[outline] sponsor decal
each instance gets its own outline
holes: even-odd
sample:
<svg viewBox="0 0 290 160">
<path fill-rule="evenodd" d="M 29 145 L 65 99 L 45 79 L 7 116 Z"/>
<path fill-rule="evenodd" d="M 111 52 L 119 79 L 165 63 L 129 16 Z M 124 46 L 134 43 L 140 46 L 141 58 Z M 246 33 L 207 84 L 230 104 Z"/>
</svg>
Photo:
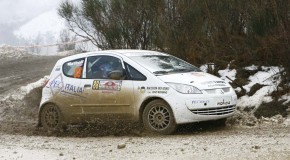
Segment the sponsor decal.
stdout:
<svg viewBox="0 0 290 160">
<path fill-rule="evenodd" d="M 192 100 L 192 104 L 206 104 L 210 102 L 209 100 Z"/>
<path fill-rule="evenodd" d="M 79 96 L 83 93 L 83 89 L 82 87 L 78 87 L 71 84 L 65 84 L 63 83 L 63 79 L 62 74 L 60 74 L 53 79 L 47 84 L 46 88 L 50 88 L 52 94 L 60 93 L 61 94 Z"/>
<path fill-rule="evenodd" d="M 64 88 L 64 92 L 65 91 L 76 93 L 83 93 L 83 87 L 78 87 L 70 84 L 66 84 Z"/>
<path fill-rule="evenodd" d="M 212 87 L 223 86 L 221 87 L 226 86 L 226 83 L 223 81 L 205 81 L 207 82 L 203 82 L 200 84 L 207 85 L 209 86 L 207 87 Z"/>
<path fill-rule="evenodd" d="M 225 101 L 224 98 L 222 102 L 217 102 L 217 105 L 230 105 L 231 102 L 229 101 Z"/>
<path fill-rule="evenodd" d="M 61 66 L 59 65 L 57 65 L 55 71 L 60 71 Z"/>
<path fill-rule="evenodd" d="M 206 84 L 210 85 L 208 84 L 227 84 L 223 81 L 206 81 L 204 82 L 200 83 L 205 85 Z"/>
<path fill-rule="evenodd" d="M 59 80 L 55 79 L 53 80 L 49 83 L 49 87 L 47 88 L 51 87 L 49 88 L 60 89 L 63 87 L 63 82 Z"/>
<path fill-rule="evenodd" d="M 99 86 L 99 81 L 95 80 L 93 82 L 92 89 L 94 90 L 98 90 Z"/>
<path fill-rule="evenodd" d="M 54 93 L 62 91 L 63 87 L 63 79 L 62 74 L 57 75 L 54 79 L 53 79 L 44 87 L 49 88 L 50 88 L 52 94 L 56 94 Z"/>
<path fill-rule="evenodd" d="M 146 91 L 147 89 L 148 93 L 159 94 L 167 94 L 167 92 L 169 89 L 169 87 L 146 87 Z"/>
<path fill-rule="evenodd" d="M 78 60 L 80 61 L 76 61 L 67 63 L 68 66 L 81 66 L 83 64 L 84 60 Z"/>
<path fill-rule="evenodd" d="M 120 91 L 121 89 L 121 81 L 109 81 L 95 80 L 93 81 L 92 90 L 103 90 L 116 91 Z"/>
<path fill-rule="evenodd" d="M 142 87 L 138 87 L 138 89 L 140 92 L 140 93 L 144 94 L 146 90 L 146 89 L 143 85 Z"/>
</svg>

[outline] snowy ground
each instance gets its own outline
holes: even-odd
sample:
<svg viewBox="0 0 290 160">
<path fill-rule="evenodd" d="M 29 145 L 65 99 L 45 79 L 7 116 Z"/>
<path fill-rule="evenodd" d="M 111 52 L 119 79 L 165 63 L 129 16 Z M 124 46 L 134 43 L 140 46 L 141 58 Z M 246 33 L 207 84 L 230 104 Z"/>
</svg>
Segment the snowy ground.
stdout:
<svg viewBox="0 0 290 160">
<path fill-rule="evenodd" d="M 101 124 L 90 128 L 72 127 L 66 132 L 60 133 L 48 133 L 35 127 L 37 120 L 37 109 L 41 94 L 41 87 L 45 80 L 44 75 L 48 75 L 52 67 L 59 57 L 38 57 L 28 56 L 24 53 L 19 58 L 13 59 L 13 56 L 0 63 L 0 150 L 0 159 L 179 159 L 279 159 L 286 160 L 290 159 L 290 118 L 279 115 L 269 118 L 256 119 L 251 112 L 247 112 L 237 111 L 236 115 L 228 120 L 227 125 L 223 127 L 216 126 L 211 123 L 205 123 L 184 125 L 179 128 L 175 135 L 167 136 L 157 136 L 144 132 L 140 126 L 131 125 L 127 125 L 127 123 L 115 124 L 111 126 L 105 126 Z M 277 88 L 280 78 L 274 76 L 277 72 L 281 71 L 281 67 L 262 67 L 262 70 L 249 77 L 249 83 L 243 87 L 249 92 L 250 88 L 256 83 L 265 85 L 251 96 L 245 95 L 238 100 L 238 104 L 240 108 L 251 107 L 258 108 L 261 103 L 273 100 L 269 95 Z M 219 72 L 221 78 L 229 77 L 234 80 L 236 76 L 236 71 L 228 68 Z M 286 100 L 285 105 L 290 98 L 290 93 L 283 95 L 280 99 Z M 0 55 L 0 59 L 6 57 L 3 51 Z M 250 66 L 245 69 L 255 69 L 256 66 Z M 7 49 L 5 53 L 14 53 Z"/>
</svg>

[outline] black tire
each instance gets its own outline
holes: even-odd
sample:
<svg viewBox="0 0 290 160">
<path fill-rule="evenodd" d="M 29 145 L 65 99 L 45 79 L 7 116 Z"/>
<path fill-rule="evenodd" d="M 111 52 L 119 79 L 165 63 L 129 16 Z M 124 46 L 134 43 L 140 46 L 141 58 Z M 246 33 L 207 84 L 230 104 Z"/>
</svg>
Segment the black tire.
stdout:
<svg viewBox="0 0 290 160">
<path fill-rule="evenodd" d="M 143 113 L 143 121 L 145 128 L 151 131 L 156 132 L 162 134 L 171 134 L 175 131 L 177 126 L 175 120 L 171 107 L 164 101 L 159 99 L 158 100 L 154 100 L 147 104 L 145 109 Z"/>
<path fill-rule="evenodd" d="M 52 104 L 46 104 L 42 109 L 40 115 L 40 121 L 44 129 L 50 131 L 59 131 L 66 128 L 66 126 L 63 121 L 63 117 L 59 109 L 56 105 Z"/>
</svg>

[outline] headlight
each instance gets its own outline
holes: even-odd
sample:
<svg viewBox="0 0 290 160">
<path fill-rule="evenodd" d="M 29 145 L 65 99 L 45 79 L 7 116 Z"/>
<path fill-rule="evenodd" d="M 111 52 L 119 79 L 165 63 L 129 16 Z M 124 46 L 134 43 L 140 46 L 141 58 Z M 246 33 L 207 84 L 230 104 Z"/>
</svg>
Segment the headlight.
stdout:
<svg viewBox="0 0 290 160">
<path fill-rule="evenodd" d="M 197 88 L 193 86 L 189 85 L 174 83 L 167 83 L 168 85 L 177 91 L 184 94 L 202 94 L 202 92 Z"/>
</svg>

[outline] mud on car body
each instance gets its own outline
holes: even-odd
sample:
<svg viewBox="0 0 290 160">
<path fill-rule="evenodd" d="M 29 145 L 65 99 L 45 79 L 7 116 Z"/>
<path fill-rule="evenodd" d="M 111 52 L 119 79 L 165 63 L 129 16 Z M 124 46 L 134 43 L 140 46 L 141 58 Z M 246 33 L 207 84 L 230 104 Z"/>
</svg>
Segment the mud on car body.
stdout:
<svg viewBox="0 0 290 160">
<path fill-rule="evenodd" d="M 79 123 L 96 118 L 111 118 L 118 119 L 124 118 L 142 122 L 146 128 L 152 131 L 164 134 L 169 134 L 175 131 L 177 125 L 194 122 L 224 119 L 233 115 L 237 99 L 235 92 L 229 84 L 219 78 L 207 73 L 202 72 L 196 67 L 171 55 L 154 51 L 138 50 L 108 50 L 80 54 L 71 56 L 58 60 L 51 73 L 47 84 L 43 89 L 42 97 L 39 109 L 39 124 L 49 130 L 61 128 L 64 124 L 73 123 Z"/>
</svg>

